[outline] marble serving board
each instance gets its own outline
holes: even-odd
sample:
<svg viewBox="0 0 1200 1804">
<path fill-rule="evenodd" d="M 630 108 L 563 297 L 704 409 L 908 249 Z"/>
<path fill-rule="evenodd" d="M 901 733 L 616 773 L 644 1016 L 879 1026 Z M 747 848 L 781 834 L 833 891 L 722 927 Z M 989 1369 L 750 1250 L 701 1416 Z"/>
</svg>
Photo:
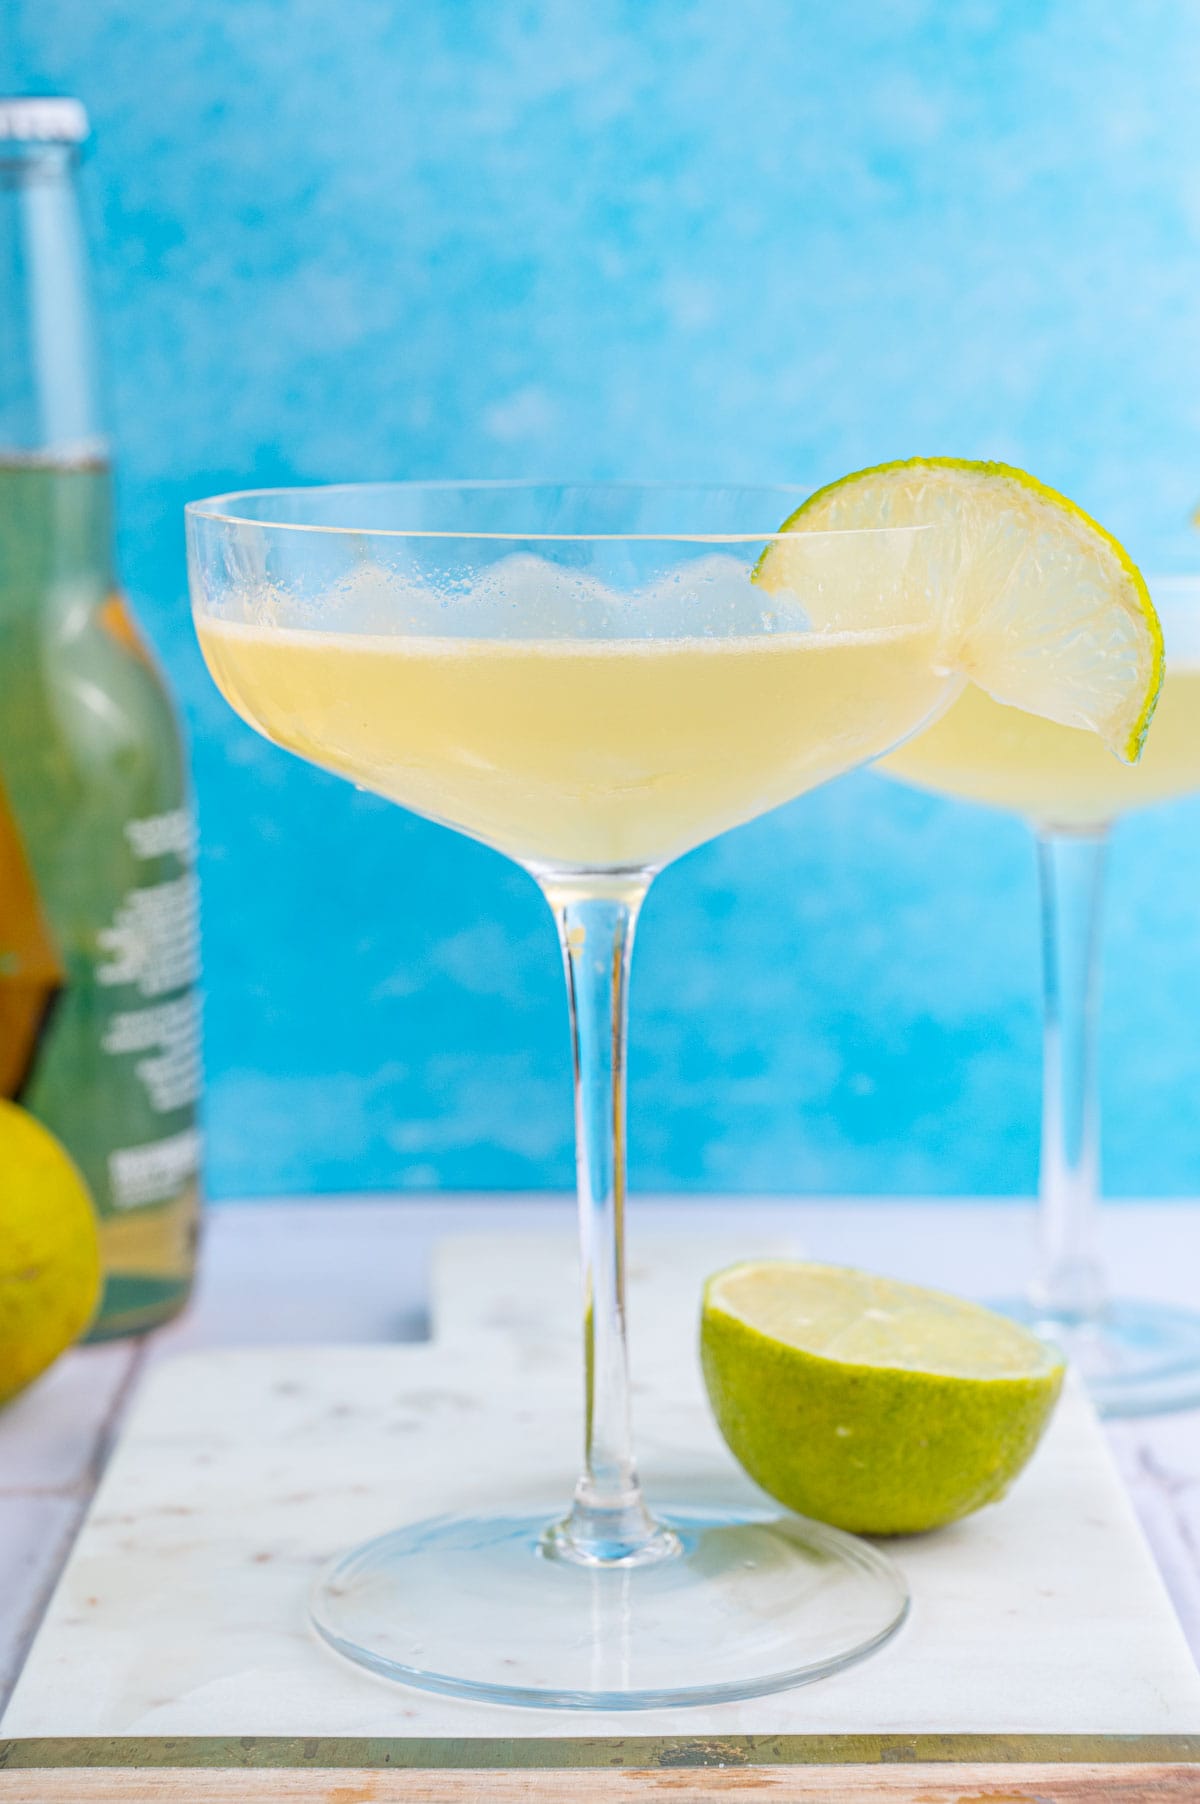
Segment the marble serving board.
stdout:
<svg viewBox="0 0 1200 1804">
<path fill-rule="evenodd" d="M 315 1570 L 339 1548 L 413 1517 L 520 1496 L 567 1497 L 573 1477 L 580 1427 L 577 1279 L 570 1242 L 551 1237 L 476 1238 L 442 1245 L 434 1276 L 434 1341 L 417 1345 L 212 1351 L 172 1358 L 150 1371 L 0 1726 L 2 1738 L 479 1738 L 824 1736 L 1192 1736 L 1200 1731 L 1200 1681 L 1085 1396 L 1070 1384 L 1042 1448 L 1005 1502 L 939 1534 L 891 1544 L 913 1590 L 912 1618 L 892 1643 L 858 1668 L 783 1695 L 705 1709 L 610 1714 L 516 1710 L 423 1694 L 371 1677 L 322 1648 L 306 1625 L 306 1594 Z M 747 1250 L 745 1240 L 693 1243 L 682 1237 L 635 1249 L 630 1292 L 640 1463 L 651 1497 L 735 1497 L 748 1489 L 712 1427 L 694 1349 L 701 1276 Z"/>
</svg>

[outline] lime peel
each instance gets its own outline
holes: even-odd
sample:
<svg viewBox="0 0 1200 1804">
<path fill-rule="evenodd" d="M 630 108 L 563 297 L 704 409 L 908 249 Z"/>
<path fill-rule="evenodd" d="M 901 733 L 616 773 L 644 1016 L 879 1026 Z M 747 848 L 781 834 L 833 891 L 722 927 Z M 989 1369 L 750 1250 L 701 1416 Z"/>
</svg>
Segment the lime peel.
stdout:
<svg viewBox="0 0 1200 1804">
<path fill-rule="evenodd" d="M 718 1272 L 705 1287 L 701 1326 L 702 1364 L 714 1415 L 732 1452 L 756 1483 L 789 1508 L 855 1532 L 885 1535 L 926 1531 L 968 1514 L 1001 1497 L 1032 1455 L 1059 1396 L 1064 1369 L 1061 1357 L 1020 1326 L 979 1306 L 943 1293 L 843 1268 L 788 1261 L 757 1261 Z"/>
</svg>

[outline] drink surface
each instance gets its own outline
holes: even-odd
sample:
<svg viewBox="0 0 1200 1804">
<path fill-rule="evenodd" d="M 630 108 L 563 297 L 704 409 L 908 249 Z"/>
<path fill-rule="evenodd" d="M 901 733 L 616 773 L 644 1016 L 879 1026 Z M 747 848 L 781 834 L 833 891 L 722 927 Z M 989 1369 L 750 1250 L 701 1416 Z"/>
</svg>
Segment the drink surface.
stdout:
<svg viewBox="0 0 1200 1804">
<path fill-rule="evenodd" d="M 1171 662 L 1140 761 L 1132 766 L 1121 763 L 1094 734 L 1053 723 L 1000 704 L 972 684 L 931 727 L 883 761 L 879 769 L 908 783 L 946 795 L 1012 810 L 1048 827 L 1100 826 L 1123 813 L 1200 790 L 1200 660 L 1193 663 Z"/>
<path fill-rule="evenodd" d="M 473 639 L 264 627 L 208 618 L 197 625 L 211 673 L 235 708 L 267 737 L 414 810 L 471 834 L 536 869 L 601 870 L 659 867 L 691 847 L 875 756 L 930 714 L 947 680 L 934 672 L 934 632 L 925 626 L 846 633 L 788 632 L 705 637 Z"/>
<path fill-rule="evenodd" d="M 6 1063 L 6 1086 L 64 1141 L 88 1183 L 99 1210 L 108 1284 L 94 1334 L 113 1334 L 147 1326 L 174 1312 L 190 1288 L 197 1209 L 198 1140 L 195 1111 L 198 1076 L 194 847 L 182 750 L 171 704 L 112 583 L 110 488 L 107 469 L 31 461 L 0 463 L 0 662 L 5 684 L 0 719 L 0 856 L 26 880 L 0 909 L 0 991 L 11 988 L 5 1022 L 13 1023 L 12 997 L 37 946 L 38 994 L 25 985 L 19 1025 L 25 1042 Z"/>
</svg>

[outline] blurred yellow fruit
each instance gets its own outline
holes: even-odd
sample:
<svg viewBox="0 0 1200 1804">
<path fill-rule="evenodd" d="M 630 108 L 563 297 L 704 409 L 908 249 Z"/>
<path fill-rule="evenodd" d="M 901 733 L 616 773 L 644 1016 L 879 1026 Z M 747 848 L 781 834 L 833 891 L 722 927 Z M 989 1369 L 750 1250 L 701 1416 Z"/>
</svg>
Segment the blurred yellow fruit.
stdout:
<svg viewBox="0 0 1200 1804">
<path fill-rule="evenodd" d="M 100 1295 L 102 1272 L 96 1217 L 87 1187 L 63 1146 L 33 1116 L 11 1103 L 0 1099 L 0 1404 L 9 1399 L 48 1367 L 88 1327 Z"/>
</svg>

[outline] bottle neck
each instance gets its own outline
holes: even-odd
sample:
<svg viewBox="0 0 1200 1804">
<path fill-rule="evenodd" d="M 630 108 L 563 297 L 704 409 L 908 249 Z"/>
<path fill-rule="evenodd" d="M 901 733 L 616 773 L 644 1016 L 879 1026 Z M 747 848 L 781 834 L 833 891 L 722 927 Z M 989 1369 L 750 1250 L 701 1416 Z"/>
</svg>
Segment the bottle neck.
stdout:
<svg viewBox="0 0 1200 1804">
<path fill-rule="evenodd" d="M 97 397 L 96 367 L 86 253 L 76 191 L 76 150 L 62 143 L 0 142 L 0 388 L 0 463 L 92 464 L 104 461 L 106 450 Z"/>
</svg>

